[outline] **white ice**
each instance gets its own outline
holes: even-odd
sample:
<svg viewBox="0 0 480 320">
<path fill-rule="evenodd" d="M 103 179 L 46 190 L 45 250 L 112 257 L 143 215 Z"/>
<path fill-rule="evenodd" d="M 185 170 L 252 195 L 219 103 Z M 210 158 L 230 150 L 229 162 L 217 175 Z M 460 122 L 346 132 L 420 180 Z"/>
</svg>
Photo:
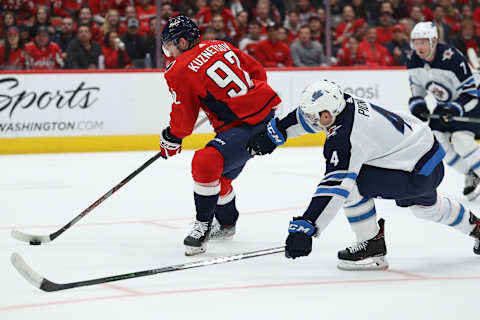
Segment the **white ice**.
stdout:
<svg viewBox="0 0 480 320">
<path fill-rule="evenodd" d="M 341 211 L 321 237 L 315 240 L 312 254 L 306 258 L 287 260 L 282 253 L 241 261 L 50 293 L 42 292 L 23 279 L 10 264 L 10 254 L 17 251 L 38 272 L 50 280 L 63 283 L 161 267 L 191 261 L 280 246 L 284 244 L 289 218 L 302 214 L 322 176 L 324 162 L 321 148 L 292 148 L 278 150 L 272 155 L 252 160 L 234 183 L 237 194 L 237 205 L 241 213 L 235 238 L 226 242 L 210 242 L 206 255 L 184 257 L 182 241 L 194 216 L 190 163 L 193 152 L 187 151 L 167 161 L 160 159 L 50 244 L 34 247 L 14 240 L 10 235 L 12 229 L 38 234 L 49 234 L 64 225 L 154 154 L 150 152 L 0 156 L 0 320 L 37 319 L 59 320 L 74 319 L 299 319 L 478 319 L 478 308 L 480 281 L 480 257 L 474 256 L 472 239 L 448 227 L 415 218 L 408 210 L 395 207 L 392 201 L 377 201 L 378 216 L 386 218 L 386 237 L 390 270 L 384 271 L 344 272 L 336 268 L 336 252 L 351 244 L 354 237 Z M 448 168 L 439 192 L 458 200 L 476 212 L 480 212 L 480 200 L 469 203 L 462 198 L 463 177 Z"/>
</svg>

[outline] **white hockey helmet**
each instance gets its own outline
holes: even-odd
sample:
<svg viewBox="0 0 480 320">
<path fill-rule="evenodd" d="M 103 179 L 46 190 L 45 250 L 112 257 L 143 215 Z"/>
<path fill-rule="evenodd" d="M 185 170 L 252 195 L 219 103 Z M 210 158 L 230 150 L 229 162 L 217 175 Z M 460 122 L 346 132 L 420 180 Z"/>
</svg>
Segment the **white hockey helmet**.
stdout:
<svg viewBox="0 0 480 320">
<path fill-rule="evenodd" d="M 334 82 L 327 79 L 323 79 L 313 83 L 306 87 L 302 93 L 300 105 L 300 110 L 306 117 L 312 126 L 318 129 L 325 130 L 335 122 L 336 116 L 342 112 L 346 104 L 343 94 L 342 88 Z M 329 111 L 333 119 L 331 123 L 325 126 L 320 123 L 320 114 L 324 111 Z"/>
<path fill-rule="evenodd" d="M 411 48 L 414 48 L 413 43 L 414 39 L 428 39 L 430 44 L 431 54 L 433 54 L 433 50 L 435 46 L 434 41 L 434 39 L 438 39 L 438 33 L 436 25 L 432 22 L 420 22 L 415 25 L 410 34 Z"/>
</svg>

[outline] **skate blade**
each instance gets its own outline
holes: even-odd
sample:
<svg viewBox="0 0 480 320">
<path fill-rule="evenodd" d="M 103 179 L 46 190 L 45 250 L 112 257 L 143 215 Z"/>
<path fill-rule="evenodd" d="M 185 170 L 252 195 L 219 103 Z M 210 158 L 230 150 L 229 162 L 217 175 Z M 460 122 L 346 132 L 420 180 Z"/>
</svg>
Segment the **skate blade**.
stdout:
<svg viewBox="0 0 480 320">
<path fill-rule="evenodd" d="M 232 239 L 234 235 L 232 234 L 233 235 L 223 236 L 218 236 L 210 235 L 209 241 L 210 240 L 216 241 L 221 240 L 230 240 Z"/>
<path fill-rule="evenodd" d="M 386 269 L 390 266 L 384 256 L 379 257 L 375 257 L 369 258 L 363 260 L 357 261 L 339 260 L 337 264 L 337 268 L 341 270 L 351 271 L 352 270 L 359 271 L 378 270 L 382 270 Z"/>
<path fill-rule="evenodd" d="M 469 202 L 470 201 L 471 201 L 477 198 L 480 194 L 480 185 L 478 185 L 473 191 L 466 195 L 465 196 Z"/>
<path fill-rule="evenodd" d="M 185 246 L 185 255 L 188 256 L 192 256 L 204 253 L 206 252 L 206 246 L 197 247 Z"/>
</svg>

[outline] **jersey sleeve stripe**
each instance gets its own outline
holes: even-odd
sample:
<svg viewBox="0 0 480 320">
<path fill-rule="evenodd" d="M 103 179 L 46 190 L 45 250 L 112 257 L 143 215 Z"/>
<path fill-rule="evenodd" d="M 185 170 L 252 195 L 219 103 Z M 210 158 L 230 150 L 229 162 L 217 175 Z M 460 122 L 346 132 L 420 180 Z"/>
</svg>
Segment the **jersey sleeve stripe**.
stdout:
<svg viewBox="0 0 480 320">
<path fill-rule="evenodd" d="M 340 196 L 348 199 L 349 193 L 350 192 L 342 188 L 334 187 L 326 187 L 322 186 L 317 189 L 315 193 L 315 196 L 331 195 Z"/>
<path fill-rule="evenodd" d="M 307 123 L 303 117 L 302 113 L 300 109 L 301 108 L 297 108 L 297 113 L 298 119 L 302 127 L 306 132 L 311 133 L 315 133 L 316 131 L 311 128 L 311 126 Z"/>
<path fill-rule="evenodd" d="M 453 166 L 460 158 L 460 157 L 457 153 L 456 155 L 451 161 L 447 163 L 449 166 Z"/>
<path fill-rule="evenodd" d="M 474 78 L 473 75 L 471 76 L 462 83 L 456 90 L 459 90 L 465 86 L 469 85 L 470 84 L 473 82 L 474 82 Z"/>
<path fill-rule="evenodd" d="M 463 108 L 457 103 L 455 102 L 450 102 L 449 105 L 453 107 L 459 111 L 459 115 L 462 116 L 464 112 Z"/>
<path fill-rule="evenodd" d="M 323 182 L 324 181 L 331 179 L 344 179 L 348 178 L 349 179 L 356 180 L 357 178 L 357 174 L 353 172 L 339 172 L 335 173 L 336 172 L 329 174 L 323 178 Z"/>
<path fill-rule="evenodd" d="M 358 216 L 350 217 L 347 218 L 350 223 L 355 223 L 363 221 L 375 215 L 376 213 L 375 207 L 368 212 L 364 214 Z"/>
</svg>

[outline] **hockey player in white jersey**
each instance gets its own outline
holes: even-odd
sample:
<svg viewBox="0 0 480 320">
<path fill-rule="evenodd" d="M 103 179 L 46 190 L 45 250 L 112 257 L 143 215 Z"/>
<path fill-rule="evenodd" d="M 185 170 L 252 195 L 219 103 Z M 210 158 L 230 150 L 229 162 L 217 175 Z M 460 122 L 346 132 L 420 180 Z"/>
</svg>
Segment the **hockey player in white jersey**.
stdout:
<svg viewBox="0 0 480 320">
<path fill-rule="evenodd" d="M 305 134 L 326 131 L 327 137 L 323 151 L 326 162 L 325 175 L 318 185 L 311 201 L 303 216 L 294 218 L 290 223 L 286 243 L 286 257 L 291 258 L 307 256 L 312 250 L 312 236 L 319 236 L 342 207 L 358 240 L 355 244 L 338 253 L 339 260 L 338 268 L 351 270 L 388 268 L 384 235 L 384 219 L 377 221 L 374 198 L 394 199 L 399 207 L 409 207 L 415 216 L 450 226 L 475 239 L 474 254 L 480 254 L 480 219 L 458 202 L 437 194 L 436 189 L 443 179 L 444 173 L 443 159 L 445 152 L 427 125 L 412 115 L 402 115 L 393 113 L 366 101 L 342 92 L 338 85 L 328 80 L 324 79 L 310 85 L 303 91 L 300 106 L 282 119 L 272 119 L 263 131 L 251 138 L 247 145 L 247 151 L 256 155 L 270 153 L 289 138 Z"/>
<path fill-rule="evenodd" d="M 411 45 L 414 50 L 407 60 L 407 69 L 409 74 L 412 96 L 409 101 L 411 113 L 423 121 L 428 121 L 430 113 L 425 102 L 425 97 L 429 91 L 438 103 L 432 113 L 440 115 L 441 119 L 430 119 L 429 125 L 438 140 L 446 152 L 445 162 L 465 176 L 465 186 L 463 192 L 468 200 L 472 200 L 480 195 L 480 149 L 475 140 L 475 135 L 480 135 L 480 126 L 476 124 L 452 121 L 452 116 L 459 116 L 480 117 L 480 109 L 477 89 L 479 84 L 468 62 L 460 51 L 450 46 L 438 43 L 438 35 L 436 26 L 431 22 L 421 22 L 416 24 L 411 33 Z"/>
</svg>

